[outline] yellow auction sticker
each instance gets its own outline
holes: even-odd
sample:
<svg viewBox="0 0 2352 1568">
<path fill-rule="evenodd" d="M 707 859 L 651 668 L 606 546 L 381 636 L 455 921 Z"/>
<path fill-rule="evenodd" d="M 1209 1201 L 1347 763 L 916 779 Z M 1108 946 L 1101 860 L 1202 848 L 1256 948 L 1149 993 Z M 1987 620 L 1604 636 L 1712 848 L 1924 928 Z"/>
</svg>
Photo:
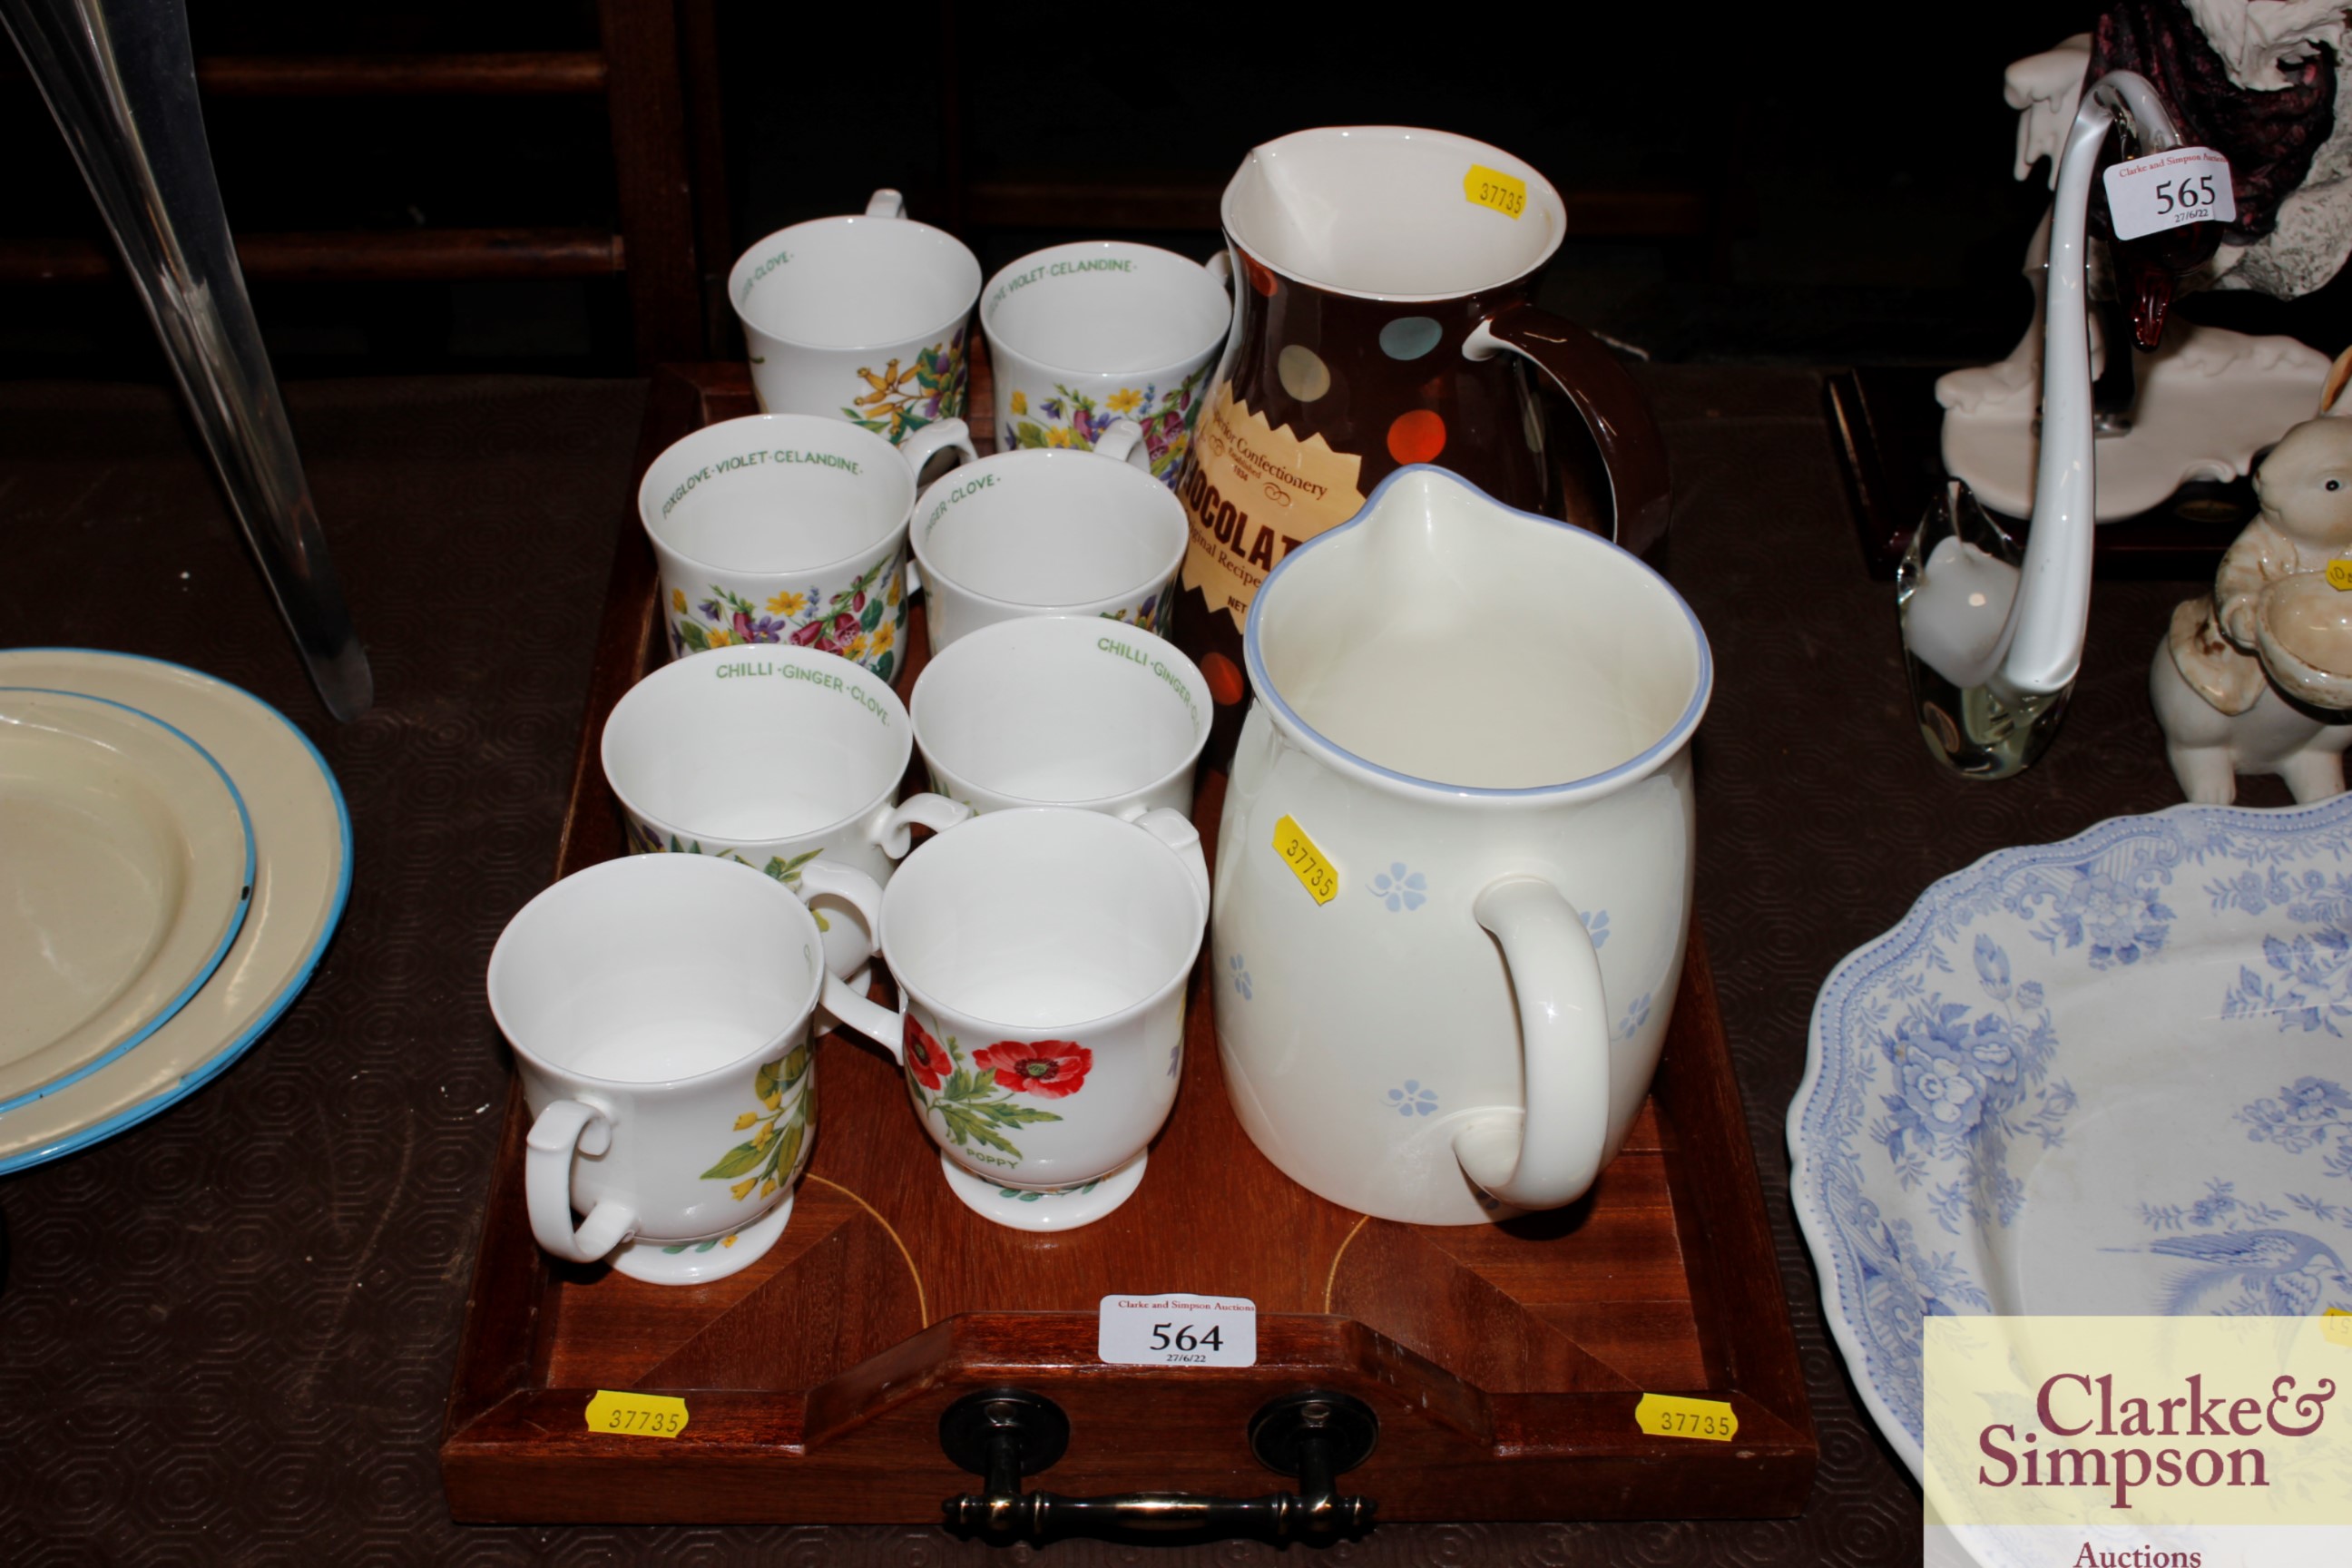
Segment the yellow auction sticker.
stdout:
<svg viewBox="0 0 2352 1568">
<path fill-rule="evenodd" d="M 1635 1415 L 1639 1428 L 1648 1435 L 1728 1442 L 1738 1431 L 1737 1415 L 1730 1405 L 1726 1402 L 1644 1394 L 1637 1405 Z"/>
<path fill-rule="evenodd" d="M 2334 1344 L 2352 1347 L 2352 1313 L 2340 1309 L 2329 1308 L 2323 1314 L 2322 1332 L 2325 1338 Z"/>
<path fill-rule="evenodd" d="M 2339 560 L 2330 562 L 2326 571 L 2326 579 L 2330 586 L 2340 592 L 2352 592 L 2352 561 Z"/>
<path fill-rule="evenodd" d="M 687 1401 L 679 1397 L 604 1390 L 598 1390 L 584 1408 L 587 1428 L 598 1434 L 668 1438 L 679 1436 L 688 1424 Z"/>
<path fill-rule="evenodd" d="M 1472 204 L 1490 208 L 1516 220 L 1523 215 L 1527 203 L 1527 185 L 1522 179 L 1486 166 L 1473 164 L 1465 175 L 1465 196 Z"/>
<path fill-rule="evenodd" d="M 1272 845 L 1318 905 L 1327 905 L 1336 897 L 1339 888 L 1338 873 L 1325 856 L 1291 816 L 1285 815 L 1276 821 Z"/>
</svg>

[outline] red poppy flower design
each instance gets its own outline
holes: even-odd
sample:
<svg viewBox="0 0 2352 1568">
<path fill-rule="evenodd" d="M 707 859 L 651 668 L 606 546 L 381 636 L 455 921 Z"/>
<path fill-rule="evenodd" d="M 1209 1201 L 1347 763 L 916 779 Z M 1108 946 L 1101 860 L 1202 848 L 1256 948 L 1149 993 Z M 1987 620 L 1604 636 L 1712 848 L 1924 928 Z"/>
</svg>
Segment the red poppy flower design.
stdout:
<svg viewBox="0 0 2352 1568">
<path fill-rule="evenodd" d="M 948 1055 L 934 1037 L 922 1027 L 910 1012 L 905 1017 L 903 1042 L 906 1064 L 924 1089 L 937 1092 L 951 1068 Z"/>
<path fill-rule="evenodd" d="M 974 1067 L 992 1073 L 996 1083 L 1004 1089 L 1054 1099 L 1064 1098 L 1079 1090 L 1092 1067 L 1092 1054 L 1087 1047 L 1070 1041 L 1046 1040 L 1028 1043 L 1003 1041 L 972 1053 Z"/>
</svg>

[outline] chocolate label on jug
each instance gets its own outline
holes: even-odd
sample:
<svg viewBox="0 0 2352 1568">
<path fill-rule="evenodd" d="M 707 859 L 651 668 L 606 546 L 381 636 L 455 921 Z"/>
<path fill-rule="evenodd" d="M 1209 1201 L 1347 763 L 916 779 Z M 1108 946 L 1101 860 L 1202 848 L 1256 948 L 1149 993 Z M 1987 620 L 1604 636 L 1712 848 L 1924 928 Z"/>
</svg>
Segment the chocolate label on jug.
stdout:
<svg viewBox="0 0 2352 1568">
<path fill-rule="evenodd" d="M 1182 586 L 1201 591 L 1212 610 L 1224 609 L 1241 629 L 1256 589 L 1287 552 L 1353 516 L 1362 506 L 1360 456 L 1334 451 L 1319 435 L 1300 439 L 1286 426 L 1276 428 L 1234 396 L 1230 381 L 1219 385 L 1195 434 L 1196 464 L 1181 491 L 1192 531 L 1181 576 Z"/>
</svg>

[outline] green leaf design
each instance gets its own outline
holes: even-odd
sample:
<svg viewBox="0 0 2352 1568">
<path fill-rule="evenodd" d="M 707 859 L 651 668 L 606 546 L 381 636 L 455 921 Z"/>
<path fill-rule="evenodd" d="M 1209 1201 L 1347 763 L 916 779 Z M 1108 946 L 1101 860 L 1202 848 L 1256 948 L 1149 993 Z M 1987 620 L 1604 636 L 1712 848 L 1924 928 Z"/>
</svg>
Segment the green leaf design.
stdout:
<svg viewBox="0 0 2352 1568">
<path fill-rule="evenodd" d="M 1017 447 L 1024 448 L 1043 447 L 1047 444 L 1045 433 L 1043 427 L 1034 421 L 1024 420 L 1016 423 L 1014 429 L 1014 439 Z"/>
<path fill-rule="evenodd" d="M 757 1169 L 766 1155 L 766 1151 L 756 1142 L 747 1142 L 733 1147 L 715 1166 L 702 1173 L 702 1179 L 726 1179 L 744 1175 Z"/>
<path fill-rule="evenodd" d="M 872 668 L 877 679 L 887 683 L 891 679 L 896 657 L 895 650 L 884 652 L 875 662 Z"/>
<path fill-rule="evenodd" d="M 706 651 L 709 646 L 706 633 L 699 623 L 688 617 L 682 617 L 677 623 L 678 633 L 688 647 L 695 651 Z"/>
<path fill-rule="evenodd" d="M 870 632 L 879 624 L 885 606 L 881 598 L 870 598 L 860 617 L 860 626 L 863 630 Z"/>
<path fill-rule="evenodd" d="M 775 1176 L 780 1182 L 788 1179 L 798 1160 L 805 1136 L 805 1121 L 797 1121 L 772 1144 L 772 1155 L 763 1175 Z"/>
<path fill-rule="evenodd" d="M 801 868 L 824 853 L 821 847 L 787 858 L 772 856 L 762 869 L 769 876 L 788 885 L 797 885 Z"/>
<path fill-rule="evenodd" d="M 1062 1120 L 1059 1114 L 1009 1101 L 986 1101 L 976 1108 L 996 1126 L 1008 1126 L 1058 1121 Z"/>
<path fill-rule="evenodd" d="M 990 1128 L 971 1106 L 942 1100 L 934 1101 L 932 1108 L 940 1113 L 947 1131 L 959 1146 L 969 1147 L 971 1142 L 978 1142 L 1017 1159 L 1021 1157 L 1019 1148 Z"/>
</svg>

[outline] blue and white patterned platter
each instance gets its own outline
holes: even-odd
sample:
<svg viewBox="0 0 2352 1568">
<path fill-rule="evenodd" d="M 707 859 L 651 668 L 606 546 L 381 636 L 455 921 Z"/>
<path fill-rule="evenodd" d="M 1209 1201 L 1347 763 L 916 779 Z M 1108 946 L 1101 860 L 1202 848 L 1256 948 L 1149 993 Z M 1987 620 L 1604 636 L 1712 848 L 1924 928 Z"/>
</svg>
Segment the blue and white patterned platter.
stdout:
<svg viewBox="0 0 2352 1568">
<path fill-rule="evenodd" d="M 2307 1314 L 2352 1306 L 2352 795 L 2275 811 L 2189 805 L 2105 822 L 2062 844 L 2000 850 L 1929 888 L 1899 927 L 1849 955 L 1822 986 L 1812 1018 L 1808 1068 L 1788 1115 L 1793 1205 L 1820 1270 L 1828 1321 L 1869 1409 L 1916 1476 L 1920 1464 L 1922 1320 L 1928 1314 Z"/>
</svg>

